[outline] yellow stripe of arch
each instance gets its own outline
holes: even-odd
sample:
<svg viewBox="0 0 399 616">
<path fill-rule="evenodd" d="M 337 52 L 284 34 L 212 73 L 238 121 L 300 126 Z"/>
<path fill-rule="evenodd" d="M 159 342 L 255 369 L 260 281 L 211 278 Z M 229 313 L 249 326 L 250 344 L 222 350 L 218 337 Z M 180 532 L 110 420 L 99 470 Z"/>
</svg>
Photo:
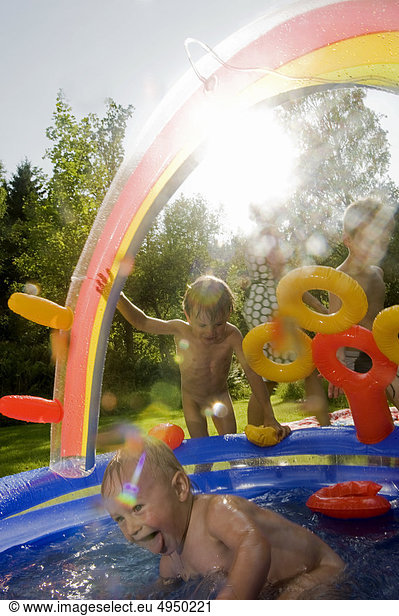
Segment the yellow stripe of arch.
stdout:
<svg viewBox="0 0 399 616">
<path fill-rule="evenodd" d="M 295 76 L 310 76 L 346 68 L 350 68 L 354 64 L 358 66 L 362 65 L 366 67 L 370 64 L 399 63 L 399 32 L 384 32 L 365 35 L 337 42 L 307 54 L 282 67 L 281 72 Z M 294 68 L 294 72 L 290 71 Z"/>
<path fill-rule="evenodd" d="M 325 81 L 333 83 L 339 82 L 346 83 L 352 81 L 360 83 L 369 75 L 376 78 L 374 82 L 367 81 L 367 85 L 386 85 L 385 79 L 389 80 L 392 85 L 399 85 L 399 31 L 366 35 L 335 43 L 321 49 L 311 52 L 284 65 L 278 69 L 278 73 L 269 74 L 252 84 L 240 94 L 245 104 L 254 104 L 268 98 L 288 91 L 319 84 Z M 265 68 L 267 68 L 267 59 L 265 59 Z M 291 77 L 286 80 L 284 76 Z"/>
</svg>

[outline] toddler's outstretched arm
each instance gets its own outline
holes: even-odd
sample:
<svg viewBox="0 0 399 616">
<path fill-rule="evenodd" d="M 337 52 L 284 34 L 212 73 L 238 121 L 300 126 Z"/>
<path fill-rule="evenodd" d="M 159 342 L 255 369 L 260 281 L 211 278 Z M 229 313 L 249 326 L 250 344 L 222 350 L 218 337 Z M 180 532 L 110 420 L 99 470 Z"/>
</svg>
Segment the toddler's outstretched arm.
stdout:
<svg viewBox="0 0 399 616">
<path fill-rule="evenodd" d="M 173 335 L 177 335 L 181 330 L 184 325 L 183 321 L 176 319 L 167 321 L 151 317 L 147 315 L 139 308 L 132 303 L 122 292 L 117 305 L 118 310 L 127 321 L 137 329 L 141 331 L 153 334 Z M 110 289 L 112 285 L 113 279 L 111 272 L 107 270 L 108 276 L 100 273 L 97 279 L 97 291 L 102 294 L 107 298 Z"/>
</svg>

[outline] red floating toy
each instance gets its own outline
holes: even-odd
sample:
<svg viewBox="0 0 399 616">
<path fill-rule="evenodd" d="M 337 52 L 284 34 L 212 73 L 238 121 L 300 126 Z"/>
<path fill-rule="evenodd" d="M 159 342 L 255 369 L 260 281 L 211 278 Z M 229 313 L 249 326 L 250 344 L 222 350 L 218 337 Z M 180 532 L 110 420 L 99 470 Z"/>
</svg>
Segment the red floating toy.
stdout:
<svg viewBox="0 0 399 616">
<path fill-rule="evenodd" d="M 345 331 L 337 334 L 317 334 L 312 342 L 313 358 L 318 369 L 325 378 L 336 386 L 344 390 L 350 406 L 358 440 L 366 444 L 375 444 L 385 439 L 395 429 L 386 397 L 385 390 L 395 377 L 397 370 L 397 365 L 391 361 L 378 349 L 371 332 L 363 327 L 356 325 Z M 367 373 L 358 373 L 344 366 L 337 357 L 336 352 L 341 347 L 349 347 L 361 350 L 371 358 L 372 366 Z"/>
<path fill-rule="evenodd" d="M 59 423 L 63 417 L 63 408 L 61 404 L 58 400 L 51 400 L 38 397 L 23 395 L 9 395 L 0 398 L 0 413 L 8 417 L 19 420 L 38 423 Z"/>
<path fill-rule="evenodd" d="M 324 514 L 331 517 L 343 519 L 358 518 L 367 518 L 382 515 L 386 513 L 390 510 L 391 506 L 388 500 L 382 496 L 377 494 L 382 486 L 376 483 L 369 481 L 350 481 L 339 483 L 329 487 L 322 488 L 309 497 L 306 504 L 312 511 Z"/>
<path fill-rule="evenodd" d="M 184 432 L 182 428 L 174 424 L 166 423 L 161 423 L 154 427 L 149 430 L 148 434 L 153 437 L 159 439 L 163 441 L 172 449 L 179 447 L 184 439 Z"/>
</svg>

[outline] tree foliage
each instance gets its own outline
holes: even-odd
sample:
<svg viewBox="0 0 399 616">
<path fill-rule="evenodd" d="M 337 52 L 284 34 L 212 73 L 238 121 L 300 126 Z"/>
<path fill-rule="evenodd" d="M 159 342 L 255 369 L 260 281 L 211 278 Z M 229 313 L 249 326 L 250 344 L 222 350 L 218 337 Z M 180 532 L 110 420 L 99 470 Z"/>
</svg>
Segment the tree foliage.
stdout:
<svg viewBox="0 0 399 616">
<path fill-rule="evenodd" d="M 29 393 L 40 388 L 51 396 L 53 369 L 50 362 L 49 331 L 22 319 L 8 310 L 6 301 L 12 292 L 23 290 L 26 282 L 33 281 L 44 297 L 63 304 L 68 290 L 71 276 L 89 232 L 96 214 L 115 172 L 123 158 L 123 141 L 126 125 L 133 109 L 131 105 L 124 109 L 109 99 L 106 103 L 106 112 L 102 119 L 92 113 L 78 121 L 61 91 L 57 97 L 52 126 L 47 129 L 47 135 L 52 144 L 46 154 L 53 166 L 52 176 L 48 179 L 39 168 L 32 168 L 28 161 L 21 162 L 8 184 L 4 178 L 4 171 L 0 168 L 0 219 L 2 223 L 0 231 L 0 323 L 2 352 L 1 385 L 3 393 Z M 40 364 L 42 379 L 37 377 L 37 368 Z"/>
<path fill-rule="evenodd" d="M 304 259 L 303 248 L 311 253 L 312 242 L 306 243 L 316 233 L 321 234 L 328 243 L 335 245 L 340 241 L 343 212 L 352 201 L 373 194 L 391 202 L 395 202 L 394 185 L 388 175 L 390 156 L 387 134 L 382 128 L 378 114 L 368 107 L 364 88 L 352 88 L 326 90 L 311 94 L 283 105 L 276 112 L 277 117 L 294 141 L 299 152 L 295 173 L 297 180 L 296 188 L 285 204 L 284 213 L 286 228 L 293 241 L 297 242 L 298 249 Z"/>
<path fill-rule="evenodd" d="M 52 126 L 47 129 L 46 133 L 52 145 L 45 154 L 52 164 L 52 174 L 46 185 L 47 196 L 41 203 L 34 220 L 30 226 L 26 249 L 16 260 L 19 268 L 27 278 L 39 281 L 44 295 L 55 301 L 64 303 L 71 276 L 94 220 L 95 216 L 115 173 L 123 158 L 123 140 L 127 122 L 132 112 L 132 105 L 125 108 L 115 104 L 111 99 L 106 101 L 106 112 L 102 119 L 92 113 L 78 121 L 61 91 L 57 97 Z"/>
</svg>

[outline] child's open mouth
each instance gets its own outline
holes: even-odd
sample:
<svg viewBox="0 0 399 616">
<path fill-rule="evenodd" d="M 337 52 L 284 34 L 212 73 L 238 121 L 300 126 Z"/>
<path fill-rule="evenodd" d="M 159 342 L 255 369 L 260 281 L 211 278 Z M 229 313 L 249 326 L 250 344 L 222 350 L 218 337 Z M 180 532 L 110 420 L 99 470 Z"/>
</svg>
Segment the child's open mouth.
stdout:
<svg viewBox="0 0 399 616">
<path fill-rule="evenodd" d="M 162 553 L 166 551 L 166 547 L 164 541 L 162 533 L 159 531 L 154 531 L 141 539 L 137 542 L 153 553 Z"/>
</svg>

